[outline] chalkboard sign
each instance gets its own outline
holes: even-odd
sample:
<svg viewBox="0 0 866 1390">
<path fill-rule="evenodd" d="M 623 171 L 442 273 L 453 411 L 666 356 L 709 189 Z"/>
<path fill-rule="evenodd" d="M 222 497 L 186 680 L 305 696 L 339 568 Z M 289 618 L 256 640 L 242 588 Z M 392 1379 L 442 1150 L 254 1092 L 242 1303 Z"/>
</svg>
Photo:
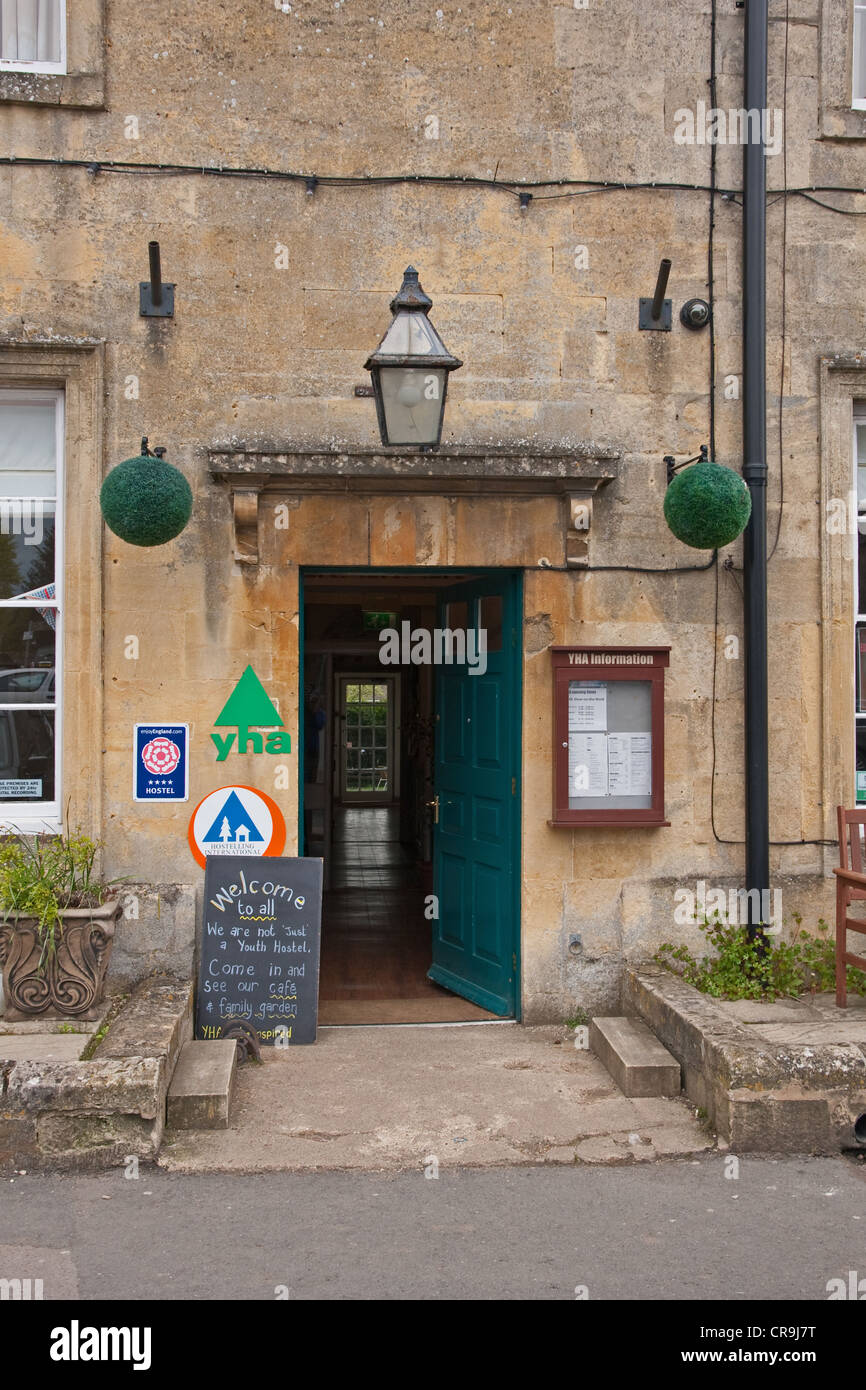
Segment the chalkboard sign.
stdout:
<svg viewBox="0 0 866 1390">
<path fill-rule="evenodd" d="M 316 1042 L 317 1022 L 323 866 L 321 858 L 208 856 L 206 862 L 195 1038 L 219 1040 L 240 1024 L 255 1030 L 260 1043 L 281 1046 Z"/>
</svg>

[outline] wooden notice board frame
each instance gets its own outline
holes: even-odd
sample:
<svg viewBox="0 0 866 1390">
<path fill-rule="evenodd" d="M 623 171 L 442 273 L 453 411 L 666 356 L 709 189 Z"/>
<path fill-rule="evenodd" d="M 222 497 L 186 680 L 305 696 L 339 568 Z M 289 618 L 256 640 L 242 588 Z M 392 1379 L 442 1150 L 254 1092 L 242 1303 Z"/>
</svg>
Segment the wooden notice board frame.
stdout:
<svg viewBox="0 0 866 1390">
<path fill-rule="evenodd" d="M 666 826 L 664 807 L 664 673 L 669 664 L 670 646 L 553 646 L 551 650 L 553 669 L 553 814 L 548 823 L 554 827 L 607 826 Z M 622 801 L 649 801 L 649 805 L 626 805 L 575 807 L 573 802 L 580 799 L 569 792 L 570 748 L 569 719 L 569 690 L 572 682 L 590 682 L 607 690 L 620 682 L 649 682 L 650 715 L 649 720 L 651 773 L 649 791 L 642 796 L 619 795 L 608 799 Z M 609 798 L 606 793 L 588 799 L 599 801 Z M 608 706 L 605 693 L 604 710 Z"/>
</svg>

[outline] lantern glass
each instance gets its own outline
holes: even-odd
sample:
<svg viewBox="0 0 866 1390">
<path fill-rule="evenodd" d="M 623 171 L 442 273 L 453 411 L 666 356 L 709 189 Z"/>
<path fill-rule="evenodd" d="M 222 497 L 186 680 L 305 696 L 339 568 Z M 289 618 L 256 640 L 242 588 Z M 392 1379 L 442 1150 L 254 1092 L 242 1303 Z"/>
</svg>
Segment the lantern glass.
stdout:
<svg viewBox="0 0 866 1390">
<path fill-rule="evenodd" d="M 379 369 L 379 379 L 388 443 L 422 445 L 439 443 L 446 387 L 447 373 L 442 367 L 425 370 L 422 366 L 384 366 Z M 395 322 L 399 323 L 415 316 L 403 315 Z"/>
<path fill-rule="evenodd" d="M 447 355 L 447 350 L 431 322 L 424 313 L 402 311 L 395 316 L 377 351 L 377 355 L 402 356 L 436 356 Z"/>
</svg>

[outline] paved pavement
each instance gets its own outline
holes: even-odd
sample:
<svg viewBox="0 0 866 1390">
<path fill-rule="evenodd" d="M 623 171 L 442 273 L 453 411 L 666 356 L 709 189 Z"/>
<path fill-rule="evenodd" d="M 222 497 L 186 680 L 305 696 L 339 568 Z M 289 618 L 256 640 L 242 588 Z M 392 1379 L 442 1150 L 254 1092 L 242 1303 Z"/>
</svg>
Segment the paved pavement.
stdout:
<svg viewBox="0 0 866 1390">
<path fill-rule="evenodd" d="M 749 1000 L 715 1001 L 722 1010 L 763 1039 L 781 1045 L 842 1045 L 850 1043 L 866 1044 L 866 998 L 849 992 L 847 1008 L 837 1009 L 834 992 L 824 992 L 798 999 L 780 999 L 770 1003 Z"/>
<path fill-rule="evenodd" d="M 767 1301 L 803 1299 L 824 1303 L 831 1279 L 866 1278 L 866 1164 L 843 1159 L 741 1158 L 737 1172 L 730 1155 L 622 1167 L 552 1166 L 441 1170 L 437 1180 L 415 1173 L 177 1174 L 144 1167 L 131 1179 L 120 1169 L 94 1176 L 20 1176 L 0 1182 L 0 1278 L 43 1278 L 45 1299 L 272 1300 L 285 1290 L 290 1299 L 407 1299 L 574 1300 L 577 1290 L 591 1299 Z M 779 1312 L 780 1322 L 812 1323 L 803 1308 Z M 585 1355 L 586 1322 L 575 1327 L 577 1366 Z M 674 1311 L 656 1329 L 669 1340 L 679 1324 Z M 747 1313 L 722 1315 L 736 1325 Z"/>
<path fill-rule="evenodd" d="M 436 1027 L 323 1028 L 316 1046 L 264 1049 L 264 1063 L 241 1066 L 230 1130 L 168 1133 L 159 1160 L 163 1167 L 183 1172 L 337 1169 L 416 1170 L 433 1159 L 440 1167 L 551 1163 L 629 1163 L 703 1152 L 715 1143 L 684 1099 L 626 1099 L 600 1062 L 584 1048 L 575 1048 L 575 1034 L 565 1027 L 523 1027 L 515 1023 Z"/>
</svg>

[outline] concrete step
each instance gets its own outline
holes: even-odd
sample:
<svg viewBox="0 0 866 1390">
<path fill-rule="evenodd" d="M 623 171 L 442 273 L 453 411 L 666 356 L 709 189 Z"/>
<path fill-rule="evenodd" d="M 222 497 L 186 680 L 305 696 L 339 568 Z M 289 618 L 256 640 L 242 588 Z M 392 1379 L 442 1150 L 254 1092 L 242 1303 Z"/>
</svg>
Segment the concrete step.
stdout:
<svg viewBox="0 0 866 1390">
<path fill-rule="evenodd" d="M 228 1129 L 230 1120 L 230 1110 L 237 1066 L 237 1044 L 233 1039 L 207 1041 L 189 1041 L 182 1047 L 167 1095 L 167 1126 L 177 1129 Z"/>
<path fill-rule="evenodd" d="M 591 1019 L 589 1038 L 591 1049 L 603 1064 L 626 1097 L 677 1096 L 681 1090 L 681 1076 L 680 1065 L 642 1021 L 626 1017 L 596 1018 Z"/>
</svg>

